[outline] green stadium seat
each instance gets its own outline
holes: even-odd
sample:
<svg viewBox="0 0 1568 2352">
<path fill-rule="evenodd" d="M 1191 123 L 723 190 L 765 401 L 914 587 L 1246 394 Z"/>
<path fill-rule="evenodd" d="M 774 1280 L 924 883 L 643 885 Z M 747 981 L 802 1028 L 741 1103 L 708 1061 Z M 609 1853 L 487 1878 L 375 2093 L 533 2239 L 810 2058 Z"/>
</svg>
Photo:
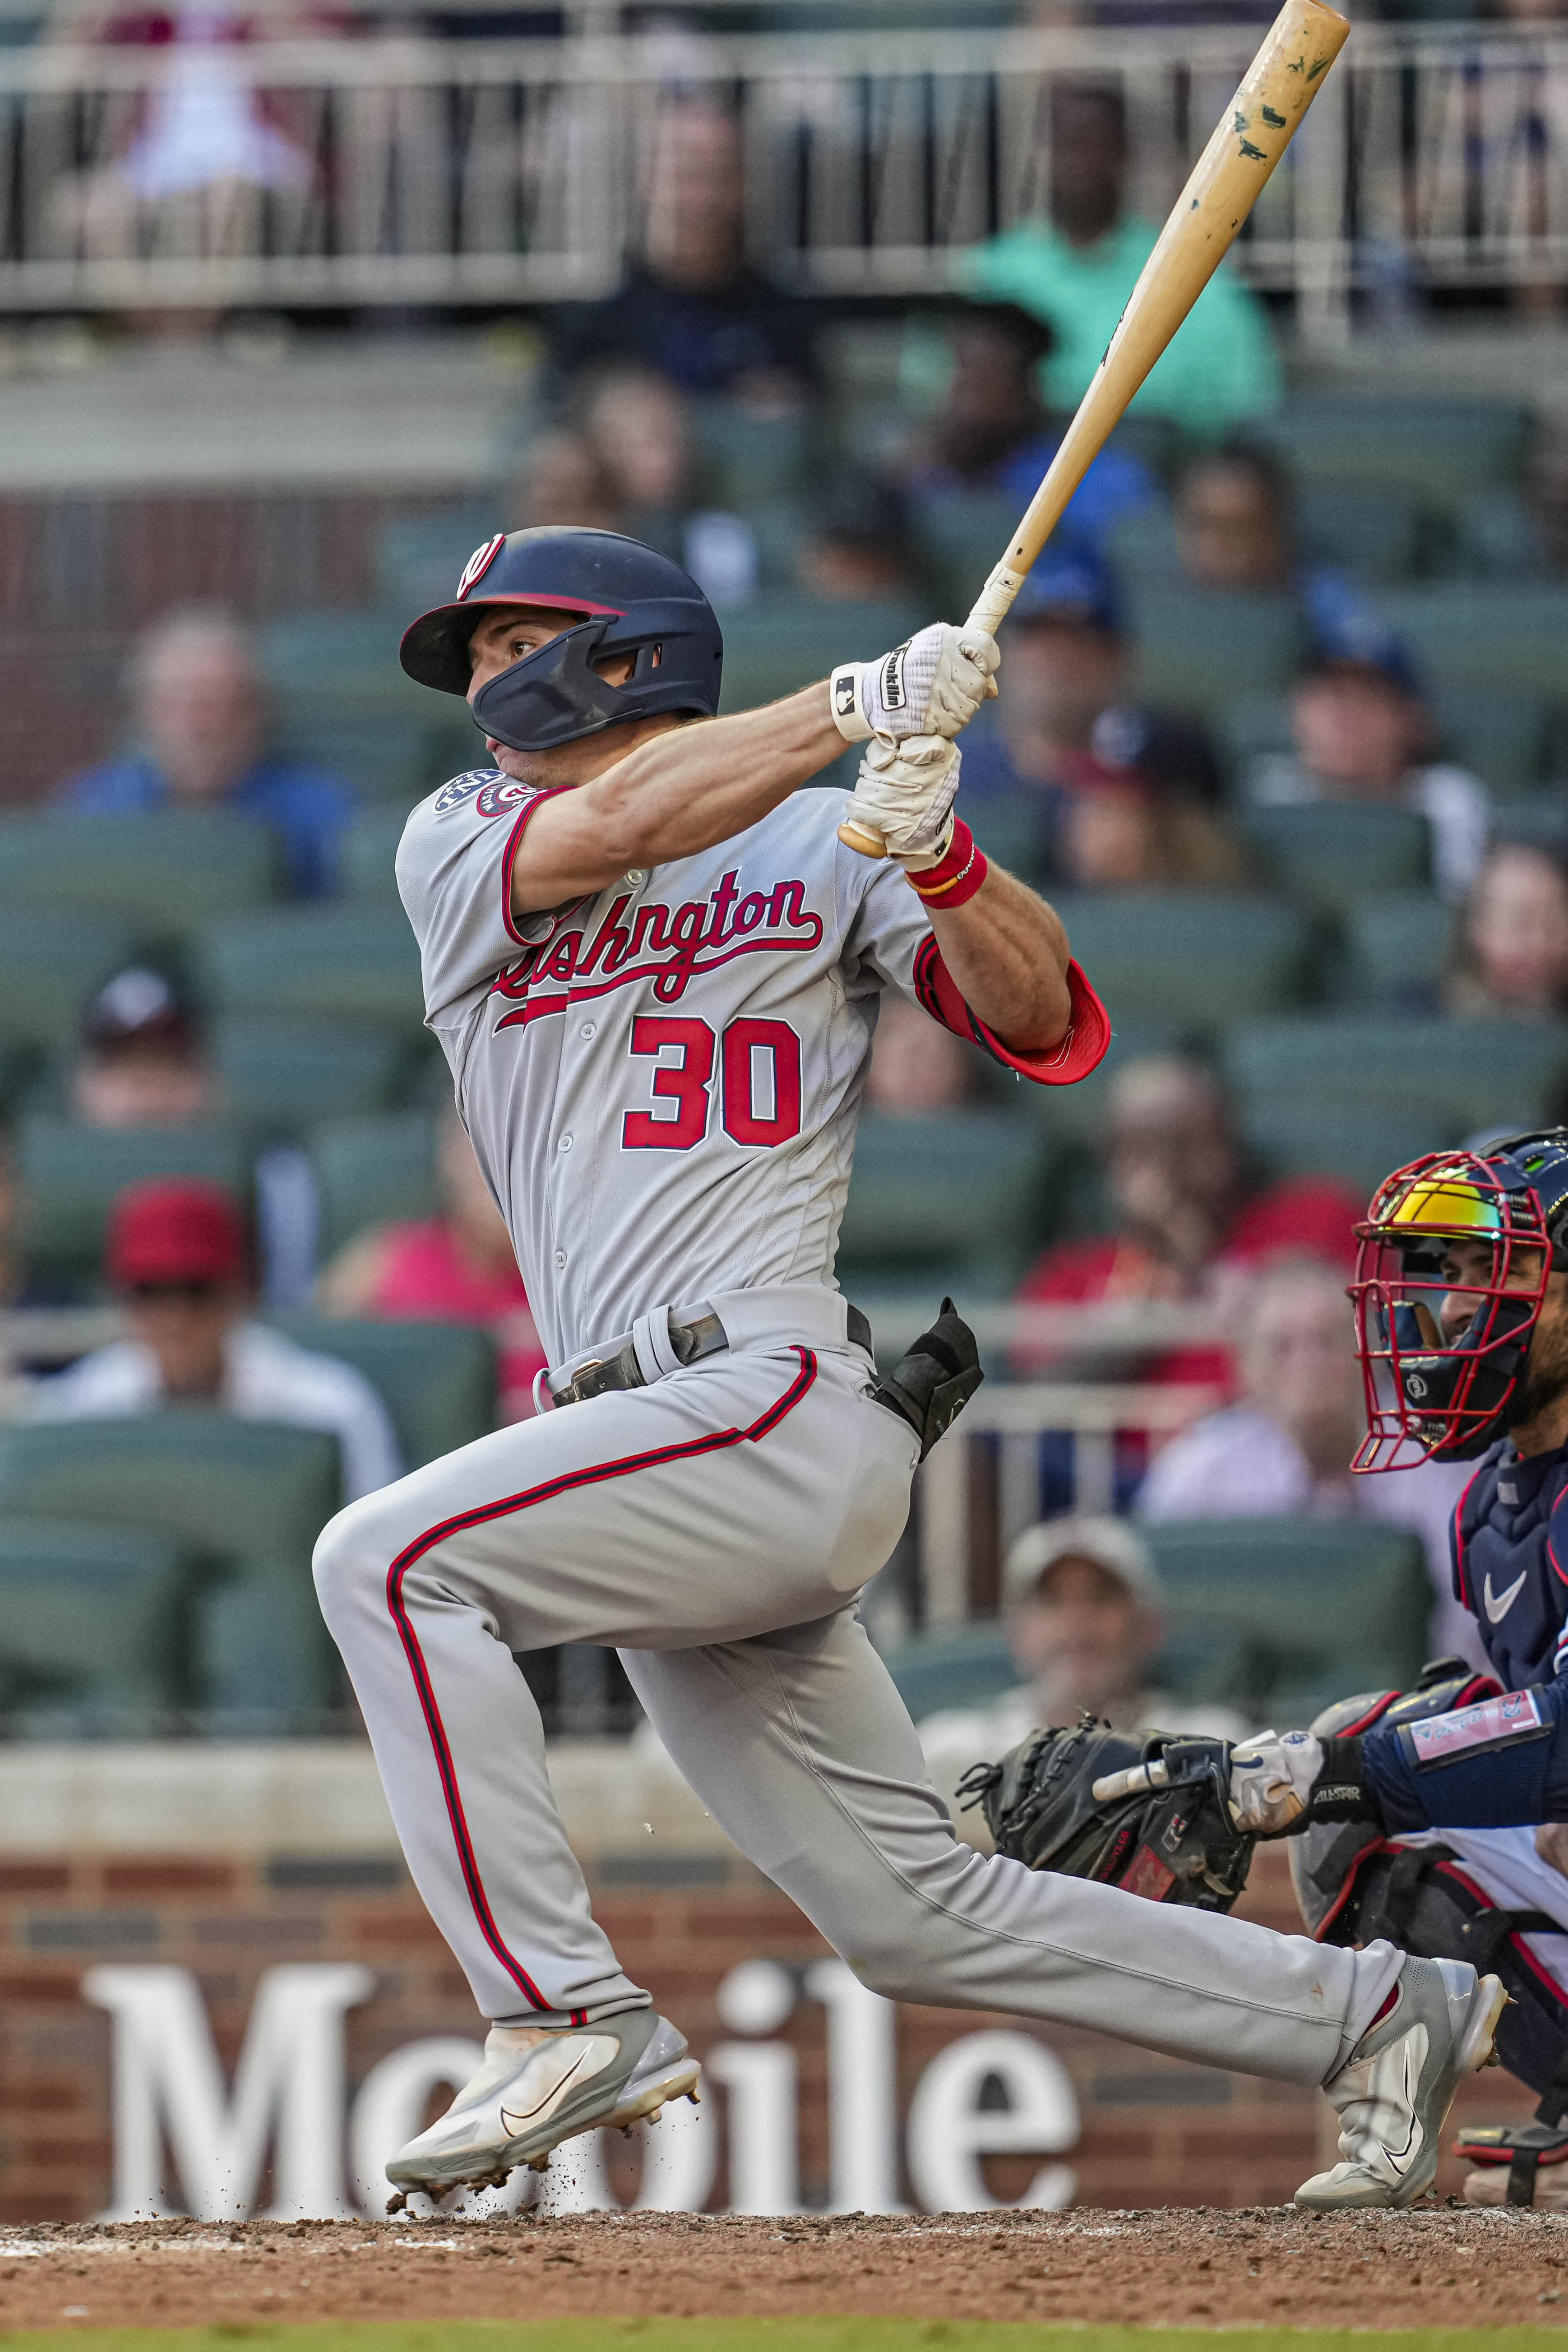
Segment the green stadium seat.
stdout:
<svg viewBox="0 0 1568 2352">
<path fill-rule="evenodd" d="M 917 1724 L 927 1716 L 944 1709 L 984 1706 L 987 1701 L 1017 1685 L 1022 1676 L 1011 1655 L 1004 1632 L 996 1622 L 986 1620 L 920 1638 L 884 1654 L 884 1662 L 910 1716 Z"/>
<path fill-rule="evenodd" d="M 1237 826 L 1265 881 L 1317 905 L 1337 908 L 1372 892 L 1419 888 L 1431 883 L 1431 826 L 1419 812 L 1382 803 L 1328 801 L 1294 806 L 1252 808 L 1240 814 Z"/>
<path fill-rule="evenodd" d="M 1405 992 L 1437 988 L 1443 976 L 1454 927 L 1454 911 L 1427 890 L 1369 894 L 1343 909 L 1341 925 L 1346 961 L 1338 970 L 1335 993 L 1350 1001 L 1388 1000 Z"/>
<path fill-rule="evenodd" d="M 1021 1274 L 1047 1228 L 1052 1154 L 1037 1125 L 1006 1111 L 975 1108 L 950 1117 L 866 1115 L 860 1122 L 852 1179 L 840 1236 L 837 1281 L 853 1297 L 895 1279 L 963 1282 L 973 1297 L 978 1288 L 1005 1289 Z"/>
<path fill-rule="evenodd" d="M 113 1200 L 126 1186 L 161 1176 L 199 1178 L 223 1185 L 243 1202 L 250 1193 L 252 1148 L 243 1133 L 226 1125 L 197 1123 L 172 1129 L 92 1129 L 50 1112 L 37 1111 L 24 1117 L 17 1134 L 17 1158 L 24 1199 L 21 1245 L 27 1265 L 77 1280 L 95 1276 L 100 1270 L 105 1226 Z"/>
<path fill-rule="evenodd" d="M 1284 1010 L 1304 1001 L 1311 977 L 1313 930 L 1310 916 L 1283 900 L 1242 893 L 1109 892 L 1092 895 L 1058 894 L 1054 900 L 1068 929 L 1074 954 L 1110 1009 L 1113 1024 L 1124 1019 L 1179 1024 L 1190 1033 L 1228 1024 L 1249 1014 Z"/>
<path fill-rule="evenodd" d="M 1305 624 L 1294 598 L 1196 589 L 1184 583 L 1139 587 L 1129 600 L 1140 697 L 1153 702 L 1201 713 L 1223 708 L 1240 695 L 1279 693 L 1296 674 L 1305 646 Z"/>
<path fill-rule="evenodd" d="M 1475 772 L 1495 796 L 1509 797 L 1529 793 L 1538 789 L 1546 770 L 1547 710 L 1542 695 L 1486 688 L 1475 684 L 1454 686 L 1435 678 L 1429 684 L 1443 755 Z"/>
<path fill-rule="evenodd" d="M 1400 1529 L 1328 1520 L 1207 1519 L 1153 1523 L 1143 1528 L 1165 1588 L 1173 1630 L 1194 1649 L 1212 1642 L 1217 1686 L 1201 1687 L 1202 1675 L 1191 1673 L 1187 1686 L 1191 1696 L 1229 1699 L 1283 1728 L 1305 1725 L 1321 1707 L 1362 1690 L 1410 1685 L 1425 1659 L 1433 1594 L 1420 1537 Z M 1245 1673 L 1237 1680 L 1237 1637 L 1245 1647 Z"/>
<path fill-rule="evenodd" d="M 399 905 L 395 863 L 396 851 L 408 820 L 408 811 L 401 805 L 365 813 L 348 828 L 343 839 L 341 867 L 342 887 L 346 898 Z"/>
<path fill-rule="evenodd" d="M 812 487 L 814 420 L 805 406 L 783 415 L 757 416 L 727 399 L 698 401 L 692 411 L 696 439 L 710 485 L 711 504 L 744 515 L 757 504 L 795 498 Z"/>
<path fill-rule="evenodd" d="M 1271 1179 L 1311 1175 L 1336 1178 L 1366 1201 L 1391 1171 L 1428 1152 L 1461 1140 L 1461 1122 L 1451 1117 L 1446 1121 L 1421 1108 L 1386 1108 L 1375 1102 L 1305 1100 L 1288 1090 L 1248 1093 L 1237 1107 L 1245 1140 Z"/>
<path fill-rule="evenodd" d="M 336 1318 L 300 1313 L 268 1318 L 299 1345 L 351 1364 L 376 1389 L 392 1420 L 405 1462 L 411 1470 L 489 1433 L 496 1425 L 497 1394 L 496 1349 L 489 1333 L 468 1325 L 431 1321 Z"/>
<path fill-rule="evenodd" d="M 36 907 L 58 907 L 109 914 L 151 932 L 182 932 L 192 920 L 263 903 L 277 896 L 281 877 L 281 853 L 276 837 L 267 827 L 225 811 L 157 811 L 89 818 L 61 812 L 0 821 L 0 896 Z"/>
<path fill-rule="evenodd" d="M 410 620 L 422 612 L 451 600 L 468 556 L 498 529 L 496 499 L 475 500 L 432 514 L 388 517 L 381 525 L 376 551 L 375 573 L 379 604 L 391 614 L 405 614 Z"/>
<path fill-rule="evenodd" d="M 1314 478 L 1297 483 L 1294 500 L 1298 537 L 1302 553 L 1309 561 L 1334 565 L 1369 584 L 1398 583 L 1415 578 L 1425 566 L 1432 531 L 1417 495 L 1407 489 L 1380 488 L 1365 483 L 1351 487 Z"/>
<path fill-rule="evenodd" d="M 11 1737 L 145 1736 L 168 1732 L 189 1697 L 185 1676 L 189 1614 L 194 1581 L 192 1565 L 177 1539 L 152 1530 L 7 1516 L 0 1519 L 0 1711 Z"/>
<path fill-rule="evenodd" d="M 872 659 L 900 643 L 932 616 L 915 603 L 830 603 L 795 597 L 760 600 L 724 620 L 723 710 L 742 710 L 783 697 L 827 676 L 835 666 L 846 660 Z"/>
<path fill-rule="evenodd" d="M 403 1041 L 385 1031 L 258 1013 L 238 1013 L 221 1015 L 213 1025 L 212 1048 L 227 1113 L 250 1129 L 293 1134 L 332 1116 L 374 1113 L 391 1108 L 401 1092 L 408 1058 Z"/>
<path fill-rule="evenodd" d="M 1399 489 L 1429 505 L 1513 480 L 1522 465 L 1528 418 L 1523 406 L 1506 402 L 1351 394 L 1294 394 L 1257 427 L 1304 482 L 1365 488 L 1380 496 Z"/>
<path fill-rule="evenodd" d="M 416 1037 L 424 1024 L 418 950 L 406 917 L 397 904 L 354 903 L 324 908 L 279 908 L 241 915 L 201 929 L 193 940 L 195 970 L 205 999 L 219 1010 L 347 1022 Z"/>
<path fill-rule="evenodd" d="M 52 1051 L 68 1050 L 78 1040 L 83 1009 L 92 992 L 130 961 L 137 946 L 134 929 L 123 920 L 29 906 L 7 907 L 0 925 L 0 1040 L 8 1045 L 34 1046 Z"/>
<path fill-rule="evenodd" d="M 1563 673 L 1563 647 L 1568 639 L 1568 590 L 1553 585 L 1510 587 L 1456 584 L 1389 593 L 1379 601 L 1383 614 L 1402 637 L 1426 677 L 1442 680 L 1447 692 L 1468 688 L 1561 696 Z"/>
<path fill-rule="evenodd" d="M 1317 1020 L 1254 1021 L 1232 1031 L 1224 1041 L 1222 1059 L 1228 1080 L 1241 1097 L 1290 1093 L 1305 1102 L 1375 1102 L 1386 1111 L 1418 1110 L 1431 1117 L 1434 1149 L 1440 1148 L 1451 1127 L 1462 1133 L 1488 1126 L 1525 1124 L 1554 1114 L 1568 1067 L 1568 1026 L 1552 1022 L 1463 1021 L 1445 1018 L 1391 1019 L 1386 1014 L 1338 1013 Z"/>
<path fill-rule="evenodd" d="M 351 1239 L 373 1225 L 433 1215 L 440 1202 L 436 1170 L 435 1119 L 427 1113 L 410 1112 L 380 1117 L 340 1118 L 322 1122 L 309 1135 L 308 1151 L 318 1191 L 320 1208 L 320 1255 L 328 1260 Z"/>
<path fill-rule="evenodd" d="M 268 624 L 261 634 L 283 751 L 342 772 L 369 794 L 415 803 L 451 775 L 483 760 L 482 742 L 461 700 L 435 694 L 403 673 L 398 661 L 398 640 L 410 614 L 327 610 Z"/>
<path fill-rule="evenodd" d="M 1005 493 L 973 492 L 924 498 L 915 502 L 912 518 L 915 544 L 947 593 L 951 613 L 955 619 L 966 614 L 1016 533 L 1018 520 L 1017 500 Z"/>
<path fill-rule="evenodd" d="M 310 1568 L 314 1538 L 340 1504 L 342 1483 L 337 1440 L 326 1434 L 189 1410 L 128 1418 L 0 1427 L 0 1513 L 159 1532 L 181 1544 L 203 1578 L 191 1628 L 191 1685 L 195 1704 L 211 1729 L 314 1728 L 336 1704 L 340 1684 L 335 1654 L 317 1605 Z"/>
</svg>

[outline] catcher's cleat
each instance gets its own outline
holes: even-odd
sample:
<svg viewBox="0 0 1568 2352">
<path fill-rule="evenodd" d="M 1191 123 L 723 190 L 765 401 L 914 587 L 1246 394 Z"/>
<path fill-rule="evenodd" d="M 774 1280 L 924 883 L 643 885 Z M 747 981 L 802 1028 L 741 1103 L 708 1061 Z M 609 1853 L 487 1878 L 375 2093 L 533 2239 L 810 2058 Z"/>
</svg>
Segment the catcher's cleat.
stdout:
<svg viewBox="0 0 1568 2352">
<path fill-rule="evenodd" d="M 1562 2211 L 1568 2209 L 1568 2126 L 1536 2120 L 1523 2125 L 1467 2127 L 1456 2137 L 1452 2151 L 1472 2164 L 1460 2189 L 1466 2203 Z"/>
<path fill-rule="evenodd" d="M 1429 2188 L 1436 2173 L 1441 2129 L 1459 2080 L 1495 2059 L 1494 2034 L 1508 1998 L 1498 1977 L 1479 1978 L 1468 1964 L 1452 1960 L 1409 1958 L 1397 1981 L 1392 2004 L 1362 2038 L 1345 2063 L 1324 2087 L 1341 2116 L 1339 2145 L 1344 2160 L 1309 2179 L 1296 2193 L 1296 2205 L 1317 2211 L 1408 2207 Z"/>
<path fill-rule="evenodd" d="M 437 2121 L 397 2153 L 386 2166 L 387 2178 L 404 2199 L 417 2190 L 437 2199 L 463 2187 L 500 2185 L 517 2165 L 543 2172 L 552 2148 L 572 2136 L 601 2126 L 628 2126 L 637 2119 L 656 2117 L 667 2101 L 684 2096 L 697 2101 L 700 2070 L 679 2032 L 647 2008 L 626 2011 L 587 2027 L 557 2029 L 493 2027 L 487 2038 L 483 2065 Z"/>
</svg>

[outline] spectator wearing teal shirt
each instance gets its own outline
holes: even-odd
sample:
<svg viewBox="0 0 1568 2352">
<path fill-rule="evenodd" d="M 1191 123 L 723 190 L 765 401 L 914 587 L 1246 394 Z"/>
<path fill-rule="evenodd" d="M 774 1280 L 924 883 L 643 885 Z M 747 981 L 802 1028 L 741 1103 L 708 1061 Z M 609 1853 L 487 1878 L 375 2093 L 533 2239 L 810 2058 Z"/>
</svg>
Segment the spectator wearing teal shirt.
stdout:
<svg viewBox="0 0 1568 2352">
<path fill-rule="evenodd" d="M 133 750 L 64 782 L 57 796 L 62 807 L 86 814 L 121 814 L 163 808 L 223 808 L 268 826 L 279 841 L 289 887 L 300 898 L 330 895 L 337 886 L 340 837 L 355 811 L 355 795 L 345 779 L 312 765 L 278 758 L 266 748 L 266 689 L 251 637 L 234 616 L 220 607 L 192 607 L 170 614 L 142 637 L 132 664 Z"/>
<path fill-rule="evenodd" d="M 969 255 L 963 271 L 968 291 L 991 300 L 1015 302 L 1047 321 L 1054 347 L 1041 367 L 1041 384 L 1047 407 L 1071 413 L 1085 393 L 1160 232 L 1154 224 L 1123 209 L 1127 142 L 1124 100 L 1116 87 L 1061 79 L 1051 93 L 1049 218 L 1022 223 Z M 1263 309 L 1257 297 L 1221 267 L 1132 403 L 1142 414 L 1163 415 L 1194 436 L 1215 437 L 1276 405 L 1282 389 L 1279 366 Z"/>
</svg>

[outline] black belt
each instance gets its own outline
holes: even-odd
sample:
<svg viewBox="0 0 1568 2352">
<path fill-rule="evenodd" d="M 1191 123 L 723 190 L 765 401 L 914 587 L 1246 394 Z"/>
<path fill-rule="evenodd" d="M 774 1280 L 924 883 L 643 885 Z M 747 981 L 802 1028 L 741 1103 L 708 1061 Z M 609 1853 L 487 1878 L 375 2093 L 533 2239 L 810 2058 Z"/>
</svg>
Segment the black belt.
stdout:
<svg viewBox="0 0 1568 2352">
<path fill-rule="evenodd" d="M 609 1391 L 631 1390 L 647 1385 L 638 1363 L 634 1342 L 629 1339 L 612 1359 L 592 1360 L 579 1368 L 566 1386 L 552 1394 L 558 1407 Z M 668 1328 L 671 1347 L 682 1368 L 729 1347 L 729 1338 L 718 1315 L 710 1310 L 684 1323 L 670 1318 Z M 849 1341 L 872 1354 L 872 1331 L 868 1317 L 853 1305 L 847 1305 L 847 1331 Z"/>
</svg>

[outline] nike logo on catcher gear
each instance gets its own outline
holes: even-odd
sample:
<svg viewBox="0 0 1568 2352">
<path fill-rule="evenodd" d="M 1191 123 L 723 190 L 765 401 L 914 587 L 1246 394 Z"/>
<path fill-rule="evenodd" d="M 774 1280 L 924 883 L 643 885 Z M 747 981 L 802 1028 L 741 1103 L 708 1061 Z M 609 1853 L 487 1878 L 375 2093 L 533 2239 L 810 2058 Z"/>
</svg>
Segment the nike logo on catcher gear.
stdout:
<svg viewBox="0 0 1568 2352">
<path fill-rule="evenodd" d="M 1523 1587 L 1528 1571 L 1522 1570 L 1518 1578 L 1500 1595 L 1494 1594 L 1489 1571 L 1486 1575 L 1483 1586 L 1483 1601 L 1489 1622 L 1495 1625 L 1506 1615 Z"/>
</svg>

